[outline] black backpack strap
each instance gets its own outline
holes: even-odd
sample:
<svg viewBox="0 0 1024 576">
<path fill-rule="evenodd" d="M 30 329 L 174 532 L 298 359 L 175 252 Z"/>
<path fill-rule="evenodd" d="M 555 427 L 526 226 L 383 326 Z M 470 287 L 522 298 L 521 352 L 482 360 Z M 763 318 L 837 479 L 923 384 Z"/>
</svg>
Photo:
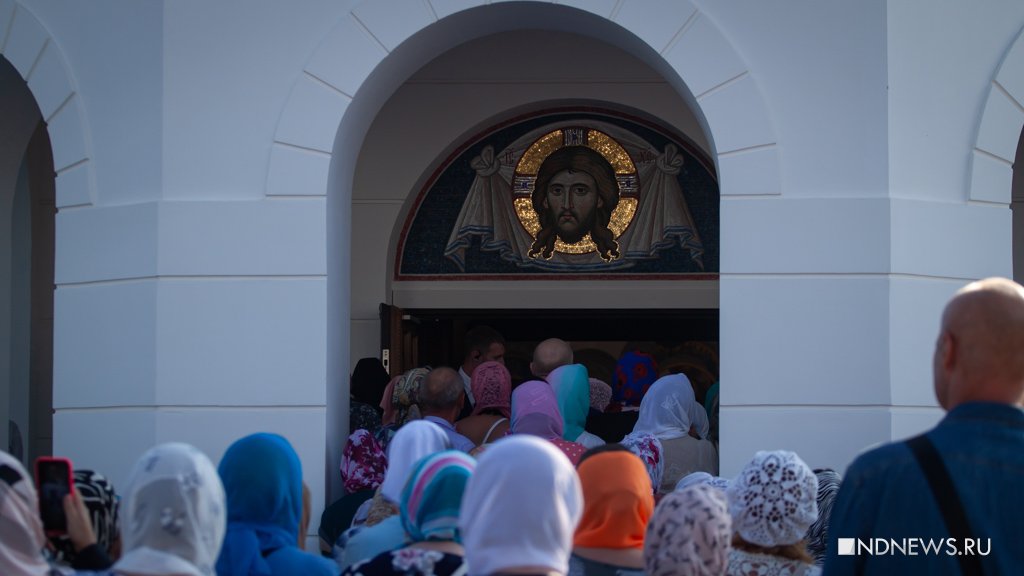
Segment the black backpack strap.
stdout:
<svg viewBox="0 0 1024 576">
<path fill-rule="evenodd" d="M 910 448 L 923 472 L 942 515 L 949 533 L 962 545 L 972 534 L 964 508 L 947 469 L 933 443 L 923 434 L 905 441 Z M 979 555 L 958 555 L 962 574 L 971 576 L 984 574 Z"/>
</svg>

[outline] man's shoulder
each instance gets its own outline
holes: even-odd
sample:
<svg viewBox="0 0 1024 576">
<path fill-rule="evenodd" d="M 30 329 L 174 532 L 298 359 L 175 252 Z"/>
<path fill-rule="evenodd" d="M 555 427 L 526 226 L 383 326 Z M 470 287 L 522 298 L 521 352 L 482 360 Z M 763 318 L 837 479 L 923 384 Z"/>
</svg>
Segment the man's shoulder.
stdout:
<svg viewBox="0 0 1024 576">
<path fill-rule="evenodd" d="M 881 478 L 888 478 L 894 475 L 900 475 L 912 467 L 916 466 L 912 453 L 904 441 L 900 441 L 885 444 L 867 451 L 857 456 L 848 468 L 844 477 L 844 482 L 866 482 Z"/>
</svg>

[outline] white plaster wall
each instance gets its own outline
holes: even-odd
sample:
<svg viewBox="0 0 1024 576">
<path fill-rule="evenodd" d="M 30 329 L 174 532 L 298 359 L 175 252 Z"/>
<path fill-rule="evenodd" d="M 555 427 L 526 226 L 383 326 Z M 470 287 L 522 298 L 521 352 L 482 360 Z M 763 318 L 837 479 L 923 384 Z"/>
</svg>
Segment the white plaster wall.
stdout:
<svg viewBox="0 0 1024 576">
<path fill-rule="evenodd" d="M 281 431 L 299 446 L 311 487 L 318 496 L 333 471 L 337 442 L 324 437 L 342 425 L 324 417 L 345 407 L 320 370 L 339 378 L 348 372 L 348 253 L 327 243 L 349 237 L 351 179 L 364 128 L 407 75 L 384 79 L 370 74 L 412 34 L 455 11 L 481 2 L 373 0 L 348 15 L 349 2 L 137 2 L 118 0 L 82 3 L 24 0 L 39 26 L 9 25 L 12 0 L 0 3 L 0 30 L 12 30 L 3 50 L 27 77 L 37 68 L 36 87 L 64 83 L 71 92 L 37 88 L 54 143 L 58 196 L 55 390 L 55 450 L 109 471 L 120 482 L 138 453 L 158 440 L 191 439 L 216 459 L 232 438 L 261 428 Z M 995 206 L 967 204 L 968 166 L 990 80 L 1024 21 L 1024 6 L 1010 0 L 968 6 L 932 2 L 777 3 L 624 1 L 579 3 L 588 14 L 558 10 L 546 27 L 596 36 L 599 22 L 604 40 L 647 62 L 686 102 L 700 104 L 699 120 L 717 157 L 722 185 L 722 251 L 723 473 L 734 473 L 757 447 L 786 447 L 800 451 L 812 465 L 842 466 L 863 446 L 915 432 L 937 416 L 927 395 L 928 355 L 941 302 L 963 279 L 1008 271 L 1008 218 Z M 461 36 L 537 24 L 525 16 L 547 5 L 500 3 L 490 9 L 522 11 L 497 23 L 483 17 Z M 458 36 L 447 32 L 416 45 L 450 48 Z M 398 205 L 382 201 L 375 209 L 386 222 Z M 329 182 L 341 183 L 332 207 L 326 197 Z M 365 322 L 351 327 L 354 338 L 369 329 Z M 335 135 L 340 121 L 355 132 Z M 380 66 L 381 75 L 405 68 Z"/>
</svg>

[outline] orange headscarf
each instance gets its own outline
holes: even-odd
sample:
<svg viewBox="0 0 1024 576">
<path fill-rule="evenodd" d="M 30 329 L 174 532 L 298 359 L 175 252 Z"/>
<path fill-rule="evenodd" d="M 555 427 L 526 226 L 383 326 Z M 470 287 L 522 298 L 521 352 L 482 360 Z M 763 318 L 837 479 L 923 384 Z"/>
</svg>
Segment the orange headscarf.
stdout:
<svg viewBox="0 0 1024 576">
<path fill-rule="evenodd" d="M 586 459 L 578 468 L 584 500 L 584 510 L 582 519 L 575 532 L 574 547 L 622 549 L 643 547 L 646 527 L 653 513 L 654 505 L 650 478 L 642 461 L 630 451 L 602 452 Z"/>
</svg>

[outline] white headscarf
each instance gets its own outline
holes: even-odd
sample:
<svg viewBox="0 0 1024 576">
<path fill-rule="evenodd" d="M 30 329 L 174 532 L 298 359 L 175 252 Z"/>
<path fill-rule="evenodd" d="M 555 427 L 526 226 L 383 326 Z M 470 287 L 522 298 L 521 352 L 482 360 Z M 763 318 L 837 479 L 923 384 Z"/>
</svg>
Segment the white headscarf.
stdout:
<svg viewBox="0 0 1024 576">
<path fill-rule="evenodd" d="M 122 512 L 122 534 L 125 553 L 113 568 L 114 572 L 136 575 L 171 576 L 214 576 L 216 562 L 226 530 L 226 504 L 224 488 L 215 468 L 207 456 L 194 447 L 183 443 L 169 443 L 156 446 L 145 453 L 135 465 L 131 473 Z"/>
<path fill-rule="evenodd" d="M 463 538 L 468 573 L 472 575 L 492 574 L 514 567 L 535 567 L 567 574 L 574 533 L 583 511 L 583 499 L 579 479 L 569 459 L 551 443 L 530 435 L 514 435 L 496 442 L 482 454 L 464 495 L 459 523 Z"/>
<path fill-rule="evenodd" d="M 383 496 L 394 504 L 401 502 L 402 491 L 416 463 L 422 458 L 450 448 L 448 436 L 437 424 L 424 420 L 413 420 L 402 426 L 396 433 L 388 445 L 388 466 L 380 489 Z"/>
<path fill-rule="evenodd" d="M 0 452 L 0 574 L 9 575 L 44 576 L 51 573 L 51 569 L 41 554 L 46 540 L 38 510 L 38 497 L 31 477 L 18 460 L 5 452 Z"/>
<path fill-rule="evenodd" d="M 639 416 L 633 432 L 644 432 L 652 434 L 661 440 L 669 440 L 683 437 L 687 435 L 691 426 L 695 426 L 701 439 L 706 439 L 710 430 L 709 423 L 705 409 L 696 403 L 693 389 L 688 378 L 683 374 L 673 374 L 662 377 L 653 383 L 641 401 Z"/>
</svg>

